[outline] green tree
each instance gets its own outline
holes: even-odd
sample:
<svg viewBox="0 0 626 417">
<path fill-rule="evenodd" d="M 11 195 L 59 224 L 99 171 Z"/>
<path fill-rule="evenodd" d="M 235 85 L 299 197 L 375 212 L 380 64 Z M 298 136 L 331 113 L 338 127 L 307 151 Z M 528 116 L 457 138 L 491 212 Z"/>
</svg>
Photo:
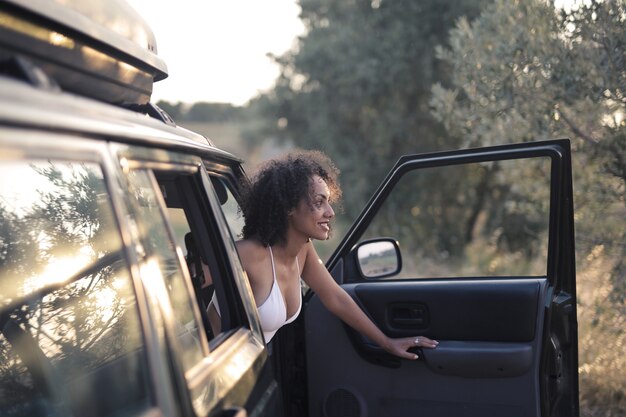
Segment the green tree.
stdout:
<svg viewBox="0 0 626 417">
<path fill-rule="evenodd" d="M 18 216 L 11 210 L 7 208 L 4 204 L 0 203 L 0 275 L 9 277 L 22 275 L 33 270 L 38 270 L 41 266 L 42 262 L 39 256 L 38 246 L 35 234 L 30 231 L 28 220 Z M 5 278 L 0 284 L 0 300 L 8 291 L 4 291 L 4 287 L 12 278 Z"/>
<path fill-rule="evenodd" d="M 163 100 L 157 101 L 157 106 L 166 112 L 174 121 L 178 121 L 182 119 L 185 113 L 184 106 L 182 102 L 173 103 Z"/>
<path fill-rule="evenodd" d="M 349 198 L 345 202 L 346 218 L 354 217 L 393 163 L 402 154 L 456 147 L 456 142 L 429 113 L 430 88 L 433 82 L 448 83 L 450 73 L 446 63 L 436 59 L 434 46 L 445 42 L 449 30 L 459 16 L 476 16 L 487 1 L 479 0 L 461 2 L 448 0 L 415 1 L 411 0 L 383 1 L 357 1 L 301 0 L 301 18 L 307 31 L 293 50 L 276 59 L 282 69 L 273 92 L 254 103 L 261 108 L 260 113 L 269 123 L 260 134 L 288 141 L 299 147 L 321 149 L 330 154 L 342 171 L 342 182 L 350 185 Z"/>
<path fill-rule="evenodd" d="M 187 112 L 183 114 L 184 120 L 198 122 L 225 122 L 233 120 L 237 118 L 240 112 L 240 108 L 228 103 L 197 102 L 192 105 Z"/>
<path fill-rule="evenodd" d="M 577 3 L 571 10 L 557 10 L 549 3 L 537 0 L 512 1 L 498 0 L 474 20 L 462 18 L 451 32 L 448 46 L 437 48 L 437 56 L 453 68 L 452 86 L 433 85 L 431 104 L 434 116 L 443 123 L 449 133 L 462 139 L 463 146 L 476 146 L 559 137 L 572 138 L 579 301 L 581 400 L 583 415 L 608 416 L 621 415 L 625 412 L 626 364 L 621 353 L 613 354 L 613 343 L 617 352 L 626 338 L 624 331 L 626 312 L 626 226 L 624 222 L 626 173 L 626 30 L 626 4 L 625 0 L 589 1 Z"/>
<path fill-rule="evenodd" d="M 569 12 L 556 10 L 549 4 L 542 1 L 527 0 L 518 2 L 497 1 L 472 23 L 463 17 L 451 32 L 450 48 L 437 48 L 438 56 L 454 68 L 452 89 L 438 84 L 433 86 L 431 103 L 434 115 L 466 146 L 476 146 L 559 137 L 571 137 L 573 141 L 578 235 L 583 255 L 600 243 L 623 255 L 626 234 L 623 219 L 626 166 L 624 156 L 626 152 L 626 100 L 624 96 L 626 78 L 624 45 L 626 41 L 624 1 L 591 2 Z M 623 273 L 615 273 L 616 286 L 626 290 Z M 623 272 L 624 263 L 618 263 L 617 268 Z"/>
</svg>

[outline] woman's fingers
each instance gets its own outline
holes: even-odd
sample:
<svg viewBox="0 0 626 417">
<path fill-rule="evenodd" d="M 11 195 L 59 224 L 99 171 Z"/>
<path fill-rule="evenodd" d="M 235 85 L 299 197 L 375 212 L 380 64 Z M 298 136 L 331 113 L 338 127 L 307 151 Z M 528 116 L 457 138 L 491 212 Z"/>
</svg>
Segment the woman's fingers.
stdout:
<svg viewBox="0 0 626 417">
<path fill-rule="evenodd" d="M 436 348 L 439 343 L 438 341 L 432 340 L 424 336 L 418 336 L 414 338 L 413 342 L 414 346 L 418 347 L 427 348 Z"/>
<path fill-rule="evenodd" d="M 418 337 L 394 339 L 391 339 L 391 347 L 390 352 L 399 357 L 406 359 L 414 360 L 419 358 L 419 354 L 408 350 L 416 347 L 432 349 L 436 348 L 439 342 L 423 336 L 416 336 Z"/>
</svg>

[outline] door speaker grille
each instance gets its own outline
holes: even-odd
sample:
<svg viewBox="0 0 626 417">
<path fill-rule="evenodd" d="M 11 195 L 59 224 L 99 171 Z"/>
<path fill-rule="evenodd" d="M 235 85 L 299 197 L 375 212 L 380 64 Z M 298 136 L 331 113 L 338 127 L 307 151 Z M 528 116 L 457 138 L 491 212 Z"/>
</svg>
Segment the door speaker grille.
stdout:
<svg viewBox="0 0 626 417">
<path fill-rule="evenodd" d="M 326 398 L 324 405 L 324 417 L 364 417 L 362 413 L 363 409 L 361 402 L 353 392 L 343 388 L 333 390 Z"/>
</svg>

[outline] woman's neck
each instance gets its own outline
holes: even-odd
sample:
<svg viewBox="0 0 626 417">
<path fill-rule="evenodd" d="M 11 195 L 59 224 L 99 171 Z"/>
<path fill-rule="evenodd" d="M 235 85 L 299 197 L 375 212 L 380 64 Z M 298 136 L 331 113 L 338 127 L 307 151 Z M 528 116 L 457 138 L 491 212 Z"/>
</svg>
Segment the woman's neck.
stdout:
<svg viewBox="0 0 626 417">
<path fill-rule="evenodd" d="M 310 242 L 310 239 L 304 237 L 300 235 L 296 236 L 290 235 L 288 232 L 287 238 L 283 241 L 278 242 L 272 246 L 274 254 L 278 251 L 279 257 L 286 259 L 292 259 L 296 257 L 300 252 L 304 246 Z"/>
</svg>

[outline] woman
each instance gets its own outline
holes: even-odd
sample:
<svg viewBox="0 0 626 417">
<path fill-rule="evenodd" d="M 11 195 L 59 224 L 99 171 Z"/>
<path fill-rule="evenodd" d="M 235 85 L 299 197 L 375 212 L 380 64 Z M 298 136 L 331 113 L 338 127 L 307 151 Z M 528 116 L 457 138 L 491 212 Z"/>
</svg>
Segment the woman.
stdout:
<svg viewBox="0 0 626 417">
<path fill-rule="evenodd" d="M 302 303 L 300 279 L 304 281 L 320 298 L 326 308 L 346 323 L 369 338 L 390 353 L 405 359 L 418 359 L 417 355 L 406 350 L 414 347 L 435 348 L 438 342 L 423 336 L 403 338 L 389 338 L 368 318 L 351 297 L 334 281 L 316 252 L 311 239 L 328 240 L 331 230 L 331 222 L 335 214 L 331 205 L 341 197 L 341 191 L 337 179 L 338 171 L 328 157 L 318 151 L 299 151 L 288 154 L 282 158 L 270 160 L 263 165 L 243 193 L 242 210 L 244 218 L 243 239 L 236 243 L 243 266 L 247 273 L 258 310 L 266 343 L 270 341 L 279 328 L 295 320 L 301 309 Z M 214 298 L 212 303 L 219 310 Z"/>
</svg>

